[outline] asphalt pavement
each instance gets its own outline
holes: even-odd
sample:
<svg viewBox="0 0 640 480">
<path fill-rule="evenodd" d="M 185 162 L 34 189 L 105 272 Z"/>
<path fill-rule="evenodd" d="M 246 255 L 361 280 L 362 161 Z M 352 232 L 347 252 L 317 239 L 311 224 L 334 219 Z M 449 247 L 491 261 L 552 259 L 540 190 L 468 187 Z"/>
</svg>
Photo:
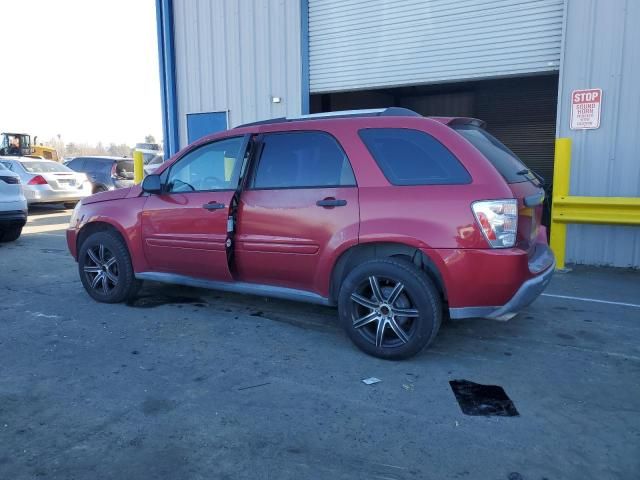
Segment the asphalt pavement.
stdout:
<svg viewBox="0 0 640 480">
<path fill-rule="evenodd" d="M 502 479 L 507 480 L 640 479 L 640 271 L 582 268 L 555 276 L 546 294 L 515 318 L 505 323 L 483 320 L 447 321 L 432 348 L 407 361 L 395 362 L 370 358 L 355 348 L 336 324 L 336 312 L 332 308 L 149 283 L 131 305 L 106 305 L 93 302 L 81 287 L 75 263 L 66 250 L 64 232 L 71 212 L 48 207 L 32 211 L 23 235 L 17 242 L 0 245 L 0 479 L 379 479 Z M 503 387 L 518 416 L 473 416 L 463 413 L 449 382 L 459 380 Z M 368 386 L 361 380 L 374 376 L 382 381 Z"/>
</svg>

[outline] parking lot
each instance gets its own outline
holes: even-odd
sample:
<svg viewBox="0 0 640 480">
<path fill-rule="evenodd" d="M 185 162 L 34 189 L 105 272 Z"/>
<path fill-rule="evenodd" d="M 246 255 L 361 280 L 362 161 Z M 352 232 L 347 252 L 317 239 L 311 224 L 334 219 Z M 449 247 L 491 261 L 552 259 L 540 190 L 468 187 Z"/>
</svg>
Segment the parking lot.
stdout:
<svg viewBox="0 0 640 480">
<path fill-rule="evenodd" d="M 159 478 L 192 479 L 230 478 L 531 479 L 640 479 L 640 306 L 640 275 L 637 271 L 583 268 L 555 276 L 546 294 L 507 324 L 484 320 L 446 321 L 433 347 L 408 361 L 392 362 L 371 358 L 358 351 L 336 325 L 335 311 L 329 308 L 157 284 L 145 284 L 140 297 L 129 305 L 97 304 L 84 292 L 63 236 L 71 211 L 49 207 L 32 210 L 22 238 L 0 248 L 0 479 L 55 478 Z M 513 402 L 519 416 L 468 416 L 463 413 L 448 383 L 454 379 L 501 386 Z M 376 376 L 380 382 L 366 386 L 361 380 Z"/>
</svg>

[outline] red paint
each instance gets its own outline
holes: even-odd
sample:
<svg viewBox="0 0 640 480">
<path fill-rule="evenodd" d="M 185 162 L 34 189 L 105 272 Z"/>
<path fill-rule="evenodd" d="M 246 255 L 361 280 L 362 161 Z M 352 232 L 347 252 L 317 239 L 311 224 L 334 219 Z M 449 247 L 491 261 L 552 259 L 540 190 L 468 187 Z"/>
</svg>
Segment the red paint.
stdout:
<svg viewBox="0 0 640 480">
<path fill-rule="evenodd" d="M 147 198 L 142 214 L 141 229 L 143 243 L 142 247 L 149 269 L 153 271 L 175 273 L 213 280 L 232 280 L 228 267 L 225 246 L 228 209 L 210 210 L 203 208 L 204 204 L 217 202 L 229 206 L 234 191 L 220 191 L 218 192 L 199 192 L 152 195 Z"/>
<path fill-rule="evenodd" d="M 358 183 L 358 187 L 257 190 L 246 190 L 240 194 L 233 265 L 229 271 L 225 249 L 227 210 L 206 211 L 201 205 L 213 201 L 229 205 L 233 191 L 153 195 L 142 195 L 140 187 L 101 193 L 83 200 L 76 223 L 66 232 L 70 251 L 76 257 L 77 234 L 93 221 L 111 224 L 126 240 L 136 272 L 150 271 L 169 272 L 209 279 L 258 283 L 296 288 L 329 296 L 332 269 L 341 254 L 355 245 L 379 242 L 403 244 L 421 250 L 437 267 L 443 280 L 450 307 L 499 306 L 507 302 L 524 282 L 533 276 L 528 267 L 529 256 L 537 243 L 546 243 L 545 231 L 534 227 L 540 224 L 541 207 L 524 207 L 523 198 L 541 192 L 530 181 L 508 185 L 485 157 L 448 125 L 455 118 L 379 117 L 313 120 L 250 126 L 206 137 L 185 148 L 162 166 L 157 173 L 164 171 L 195 147 L 220 138 L 279 131 L 318 130 L 334 135 L 348 155 Z M 468 185 L 400 186 L 390 185 L 358 136 L 359 128 L 396 127 L 422 130 L 435 137 L 459 159 L 474 180 Z M 519 202 L 519 224 L 516 247 L 508 249 L 490 249 L 471 210 L 473 201 L 516 197 Z M 347 206 L 327 208 L 317 206 L 315 202 L 326 198 L 345 199 Z"/>
<path fill-rule="evenodd" d="M 243 193 L 239 209 L 235 256 L 238 279 L 243 281 L 269 284 L 313 291 L 328 296 L 330 271 L 338 255 L 348 247 L 357 244 L 359 220 L 358 203 L 358 189 L 354 187 L 339 188 L 328 188 L 280 190 L 250 190 Z M 329 197 L 346 200 L 347 206 L 327 208 L 317 206 L 315 202 Z"/>
</svg>

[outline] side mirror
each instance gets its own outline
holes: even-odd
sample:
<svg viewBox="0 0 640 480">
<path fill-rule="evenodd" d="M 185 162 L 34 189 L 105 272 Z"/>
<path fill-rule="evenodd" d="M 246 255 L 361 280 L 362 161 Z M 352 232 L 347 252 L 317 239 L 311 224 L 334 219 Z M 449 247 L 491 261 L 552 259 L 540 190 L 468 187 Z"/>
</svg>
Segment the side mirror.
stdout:
<svg viewBox="0 0 640 480">
<path fill-rule="evenodd" d="M 142 183 L 141 187 L 144 192 L 154 194 L 158 194 L 162 192 L 162 185 L 160 175 L 154 174 L 148 174 L 144 179 Z"/>
</svg>

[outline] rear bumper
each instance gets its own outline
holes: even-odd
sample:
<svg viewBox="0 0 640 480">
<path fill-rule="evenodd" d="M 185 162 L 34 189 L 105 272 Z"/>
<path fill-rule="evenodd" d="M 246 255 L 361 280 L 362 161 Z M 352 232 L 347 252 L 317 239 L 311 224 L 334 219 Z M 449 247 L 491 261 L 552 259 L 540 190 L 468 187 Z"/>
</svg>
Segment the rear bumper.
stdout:
<svg viewBox="0 0 640 480">
<path fill-rule="evenodd" d="M 524 308 L 530 304 L 542 293 L 549 283 L 555 270 L 555 259 L 551 266 L 546 270 L 540 274 L 523 283 L 512 298 L 504 306 L 488 307 L 471 307 L 449 308 L 450 318 L 454 319 L 475 318 L 483 318 L 497 320 L 506 321 L 512 318 Z"/>
<path fill-rule="evenodd" d="M 81 189 L 55 190 L 48 186 L 41 186 L 28 188 L 24 188 L 24 194 L 27 200 L 28 204 L 69 202 L 78 201 L 86 197 L 91 195 L 92 191 L 90 182 L 86 182 Z"/>
<path fill-rule="evenodd" d="M 487 318 L 501 320 L 508 320 L 536 299 L 548 285 L 555 269 L 555 260 L 552 252 L 546 243 L 540 242 L 536 246 L 532 256 L 522 249 L 481 249 L 445 251 L 441 250 L 432 250 L 428 252 L 436 262 L 441 274 L 449 307 L 450 317 L 454 319 L 473 318 Z"/>
<path fill-rule="evenodd" d="M 0 211 L 0 226 L 24 226 L 27 220 L 27 210 L 8 210 L 6 211 Z"/>
</svg>

